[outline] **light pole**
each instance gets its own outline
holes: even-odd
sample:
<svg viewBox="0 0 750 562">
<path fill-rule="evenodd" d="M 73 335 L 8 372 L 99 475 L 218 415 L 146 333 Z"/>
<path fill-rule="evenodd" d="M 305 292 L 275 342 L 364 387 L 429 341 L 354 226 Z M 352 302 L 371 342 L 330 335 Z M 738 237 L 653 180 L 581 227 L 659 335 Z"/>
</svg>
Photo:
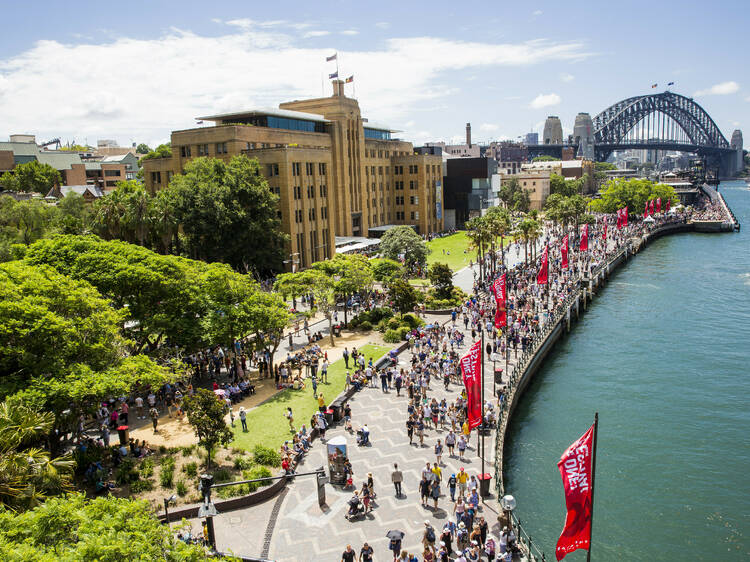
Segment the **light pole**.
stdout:
<svg viewBox="0 0 750 562">
<path fill-rule="evenodd" d="M 496 372 L 497 374 L 496 366 L 496 362 L 502 360 L 502 357 L 496 352 L 492 352 L 490 356 L 493 363 L 493 397 L 497 399 L 497 395 L 496 388 L 497 381 Z"/>
<path fill-rule="evenodd" d="M 169 518 L 168 506 L 171 502 L 171 504 L 175 504 L 176 502 L 176 495 L 172 494 L 169 498 L 164 498 L 163 503 L 164 501 L 165 515 L 165 519 L 167 526 L 170 523 Z"/>
<path fill-rule="evenodd" d="M 512 513 L 516 506 L 516 502 L 515 498 L 511 495 L 506 495 L 501 498 L 500 504 L 503 511 L 504 518 L 507 522 L 508 527 L 512 529 Z"/>
</svg>

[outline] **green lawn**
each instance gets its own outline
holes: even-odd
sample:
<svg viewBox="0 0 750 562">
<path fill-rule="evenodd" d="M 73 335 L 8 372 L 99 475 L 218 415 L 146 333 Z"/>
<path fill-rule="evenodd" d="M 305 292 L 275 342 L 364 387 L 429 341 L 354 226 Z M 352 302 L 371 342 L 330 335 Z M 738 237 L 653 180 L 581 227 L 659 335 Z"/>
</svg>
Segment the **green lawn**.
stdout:
<svg viewBox="0 0 750 562">
<path fill-rule="evenodd" d="M 468 249 L 470 242 L 465 231 L 460 231 L 452 235 L 435 239 L 426 244 L 431 251 L 427 259 L 428 266 L 436 262 L 445 263 L 455 272 L 468 265 L 470 260 L 474 260 L 476 252 L 463 253 Z"/>
<path fill-rule="evenodd" d="M 234 433 L 235 437 L 232 446 L 251 451 L 257 443 L 277 450 L 280 445 L 291 436 L 287 420 L 284 416 L 287 407 L 292 407 L 295 425 L 297 429 L 304 423 L 310 431 L 309 422 L 312 415 L 318 408 L 318 403 L 313 394 L 309 379 L 306 379 L 306 389 L 299 391 L 288 389 L 277 394 L 263 404 L 248 412 L 247 417 L 248 432 L 243 432 L 236 413 Z M 329 384 L 318 384 L 318 391 L 323 393 L 327 404 L 331 403 L 345 387 L 346 370 L 343 358 L 329 366 L 328 373 Z M 359 348 L 367 361 L 372 358 L 374 363 L 390 350 L 391 346 L 368 345 Z"/>
</svg>

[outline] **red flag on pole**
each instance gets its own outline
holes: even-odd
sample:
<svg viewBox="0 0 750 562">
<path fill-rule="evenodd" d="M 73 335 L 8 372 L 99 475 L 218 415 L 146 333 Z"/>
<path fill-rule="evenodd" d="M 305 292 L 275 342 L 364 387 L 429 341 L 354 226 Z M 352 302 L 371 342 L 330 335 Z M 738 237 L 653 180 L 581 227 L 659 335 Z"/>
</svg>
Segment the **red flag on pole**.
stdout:
<svg viewBox="0 0 750 562">
<path fill-rule="evenodd" d="M 607 224 L 605 221 L 604 225 L 603 234 L 603 240 L 606 244 L 607 236 Z"/>
<path fill-rule="evenodd" d="M 495 324 L 495 328 L 500 328 L 507 325 L 506 308 L 506 276 L 504 273 L 500 278 L 496 279 L 492 285 L 493 293 L 495 297 L 496 305 Z"/>
<path fill-rule="evenodd" d="M 623 210 L 623 226 L 627 226 L 628 224 L 628 208 L 626 205 Z"/>
<path fill-rule="evenodd" d="M 566 450 L 557 464 L 563 482 L 567 513 L 564 528 L 557 542 L 555 554 L 558 561 L 565 557 L 569 553 L 579 549 L 590 549 L 591 543 L 591 528 L 593 505 L 593 470 L 592 463 L 594 452 L 594 437 L 595 425 L 591 425 L 590 429 Z"/>
<path fill-rule="evenodd" d="M 667 199 L 666 202 L 666 212 L 669 212 L 670 208 L 670 199 Z"/>
<path fill-rule="evenodd" d="M 540 267 L 537 276 L 537 284 L 543 285 L 547 283 L 548 279 L 548 246 L 546 245 L 542 255 L 541 260 Z"/>
<path fill-rule="evenodd" d="M 580 241 L 580 245 L 579 247 L 580 251 L 584 251 L 588 250 L 588 237 L 589 225 L 585 224 L 582 228 L 581 236 Z"/>
<path fill-rule="evenodd" d="M 569 245 L 569 239 L 567 233 L 562 241 L 561 249 L 562 261 L 561 265 L 562 269 L 567 269 L 569 265 L 568 259 Z"/>
<path fill-rule="evenodd" d="M 473 428 L 477 427 L 481 424 L 482 418 L 481 384 L 481 364 L 482 356 L 481 341 L 477 341 L 472 346 L 464 357 L 460 361 L 463 379 L 466 390 L 468 401 L 468 416 L 469 426 Z"/>
<path fill-rule="evenodd" d="M 657 198 L 656 203 L 656 213 L 661 213 L 661 198 Z"/>
<path fill-rule="evenodd" d="M 649 214 L 652 215 L 654 214 L 654 200 L 651 200 L 649 203 Z"/>
<path fill-rule="evenodd" d="M 617 212 L 617 219 L 616 226 L 618 230 L 621 228 L 622 224 L 622 209 L 618 209 Z"/>
<path fill-rule="evenodd" d="M 644 211 L 643 216 L 645 219 L 648 215 L 648 209 L 649 205 L 648 200 L 645 204 L 645 208 Z"/>
</svg>

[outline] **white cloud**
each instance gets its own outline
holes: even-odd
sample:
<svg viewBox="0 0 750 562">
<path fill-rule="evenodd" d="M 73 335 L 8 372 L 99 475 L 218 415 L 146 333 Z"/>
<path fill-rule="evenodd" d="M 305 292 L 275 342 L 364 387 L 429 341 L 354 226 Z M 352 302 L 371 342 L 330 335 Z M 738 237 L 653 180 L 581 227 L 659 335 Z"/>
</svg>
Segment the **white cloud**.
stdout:
<svg viewBox="0 0 750 562">
<path fill-rule="evenodd" d="M 340 32 L 342 35 L 346 35 L 351 36 L 357 35 L 360 33 L 356 30 L 345 30 Z"/>
<path fill-rule="evenodd" d="M 282 101 L 321 96 L 321 72 L 326 71 L 325 57 L 331 54 L 331 47 L 311 48 L 302 43 L 299 34 L 284 29 L 296 29 L 292 23 L 266 22 L 262 25 L 248 20 L 233 20 L 226 34 L 209 37 L 175 29 L 153 39 L 121 38 L 108 43 L 69 44 L 42 39 L 27 51 L 0 60 L 0 119 L 3 134 L 26 130 L 44 138 L 116 138 L 123 144 L 132 139 L 165 140 L 172 130 L 193 127 L 195 116 L 260 107 L 276 106 Z M 379 49 L 343 52 L 347 74 L 356 74 L 356 89 L 364 115 L 376 122 L 391 123 L 395 128 L 418 112 L 430 116 L 438 111 L 453 90 L 445 86 L 452 71 L 463 69 L 488 71 L 501 67 L 529 66 L 549 61 L 570 62 L 589 56 L 580 42 L 529 41 L 522 43 L 463 42 L 434 37 L 387 39 Z M 111 68 L 128 68 L 126 82 Z M 324 95 L 330 95 L 330 86 L 326 85 Z"/>
<path fill-rule="evenodd" d="M 738 84 L 733 81 L 728 81 L 716 84 L 707 89 L 697 91 L 693 94 L 694 96 L 715 95 L 727 95 L 735 93 L 740 89 Z"/>
<path fill-rule="evenodd" d="M 571 82 L 576 78 L 571 74 L 567 73 L 563 73 L 560 75 L 560 79 L 564 82 Z"/>
<path fill-rule="evenodd" d="M 330 35 L 330 31 L 317 30 L 313 30 L 315 31 L 311 31 L 304 33 L 303 37 L 307 38 L 316 37 L 320 37 Z"/>
<path fill-rule="evenodd" d="M 375 23 L 375 27 L 382 29 L 387 29 L 390 27 L 390 23 L 381 21 L 382 22 L 379 22 Z"/>
<path fill-rule="evenodd" d="M 498 125 L 487 123 L 482 123 L 479 127 L 481 131 L 488 132 L 494 132 L 498 130 L 499 129 Z"/>
<path fill-rule="evenodd" d="M 530 108 L 537 109 L 558 105 L 562 102 L 560 96 L 554 93 L 548 94 L 539 94 L 530 104 Z"/>
<path fill-rule="evenodd" d="M 543 13 L 543 11 L 538 9 L 532 13 L 533 16 L 537 16 L 537 17 L 542 15 Z"/>
</svg>

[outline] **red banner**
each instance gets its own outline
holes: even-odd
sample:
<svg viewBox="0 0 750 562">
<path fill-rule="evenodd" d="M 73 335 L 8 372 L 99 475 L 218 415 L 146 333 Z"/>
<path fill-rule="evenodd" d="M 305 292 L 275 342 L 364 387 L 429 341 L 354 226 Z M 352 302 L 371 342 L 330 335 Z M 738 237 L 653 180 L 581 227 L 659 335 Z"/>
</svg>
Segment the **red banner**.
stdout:
<svg viewBox="0 0 750 562">
<path fill-rule="evenodd" d="M 661 213 L 661 198 L 657 198 L 656 203 L 656 213 Z"/>
<path fill-rule="evenodd" d="M 667 199 L 666 204 L 666 212 L 669 212 L 670 210 L 670 199 Z"/>
<path fill-rule="evenodd" d="M 649 214 L 652 215 L 654 214 L 654 200 L 651 200 L 649 203 Z"/>
<path fill-rule="evenodd" d="M 564 527 L 556 546 L 556 557 L 558 561 L 574 550 L 590 548 L 591 536 L 592 492 L 592 469 L 593 441 L 594 425 L 565 451 L 557 464 L 563 481 L 567 513 Z"/>
<path fill-rule="evenodd" d="M 627 226 L 628 224 L 628 208 L 626 205 L 623 210 L 623 226 Z"/>
<path fill-rule="evenodd" d="M 548 247 L 546 245 L 542 256 L 539 270 L 537 276 L 537 284 L 543 285 L 547 283 L 548 279 Z"/>
<path fill-rule="evenodd" d="M 495 324 L 495 328 L 500 328 L 507 325 L 506 304 L 506 276 L 504 273 L 499 279 L 495 280 L 492 286 L 493 292 L 495 299 L 496 305 Z"/>
<path fill-rule="evenodd" d="M 567 233 L 563 239 L 561 249 L 562 261 L 561 265 L 562 269 L 567 269 L 569 265 L 568 259 L 569 247 L 569 239 Z"/>
<path fill-rule="evenodd" d="M 460 360 L 463 379 L 468 400 L 468 420 L 470 428 L 475 428 L 479 426 L 482 420 L 481 377 L 481 366 L 482 356 L 481 341 L 478 341 L 472 345 L 467 354 Z"/>
<path fill-rule="evenodd" d="M 616 226 L 618 230 L 621 229 L 622 223 L 622 209 L 618 209 L 617 212 L 617 219 Z"/>
<path fill-rule="evenodd" d="M 607 236 L 607 224 L 605 221 L 603 231 L 603 239 L 605 242 L 606 244 Z M 605 249 L 606 251 L 606 246 Z"/>
<path fill-rule="evenodd" d="M 588 250 L 588 238 L 589 228 L 588 223 L 582 226 L 582 231 L 580 241 L 580 251 L 584 251 Z"/>
<path fill-rule="evenodd" d="M 645 208 L 644 211 L 643 216 L 645 219 L 648 215 L 649 202 L 647 201 L 645 204 Z"/>
</svg>

